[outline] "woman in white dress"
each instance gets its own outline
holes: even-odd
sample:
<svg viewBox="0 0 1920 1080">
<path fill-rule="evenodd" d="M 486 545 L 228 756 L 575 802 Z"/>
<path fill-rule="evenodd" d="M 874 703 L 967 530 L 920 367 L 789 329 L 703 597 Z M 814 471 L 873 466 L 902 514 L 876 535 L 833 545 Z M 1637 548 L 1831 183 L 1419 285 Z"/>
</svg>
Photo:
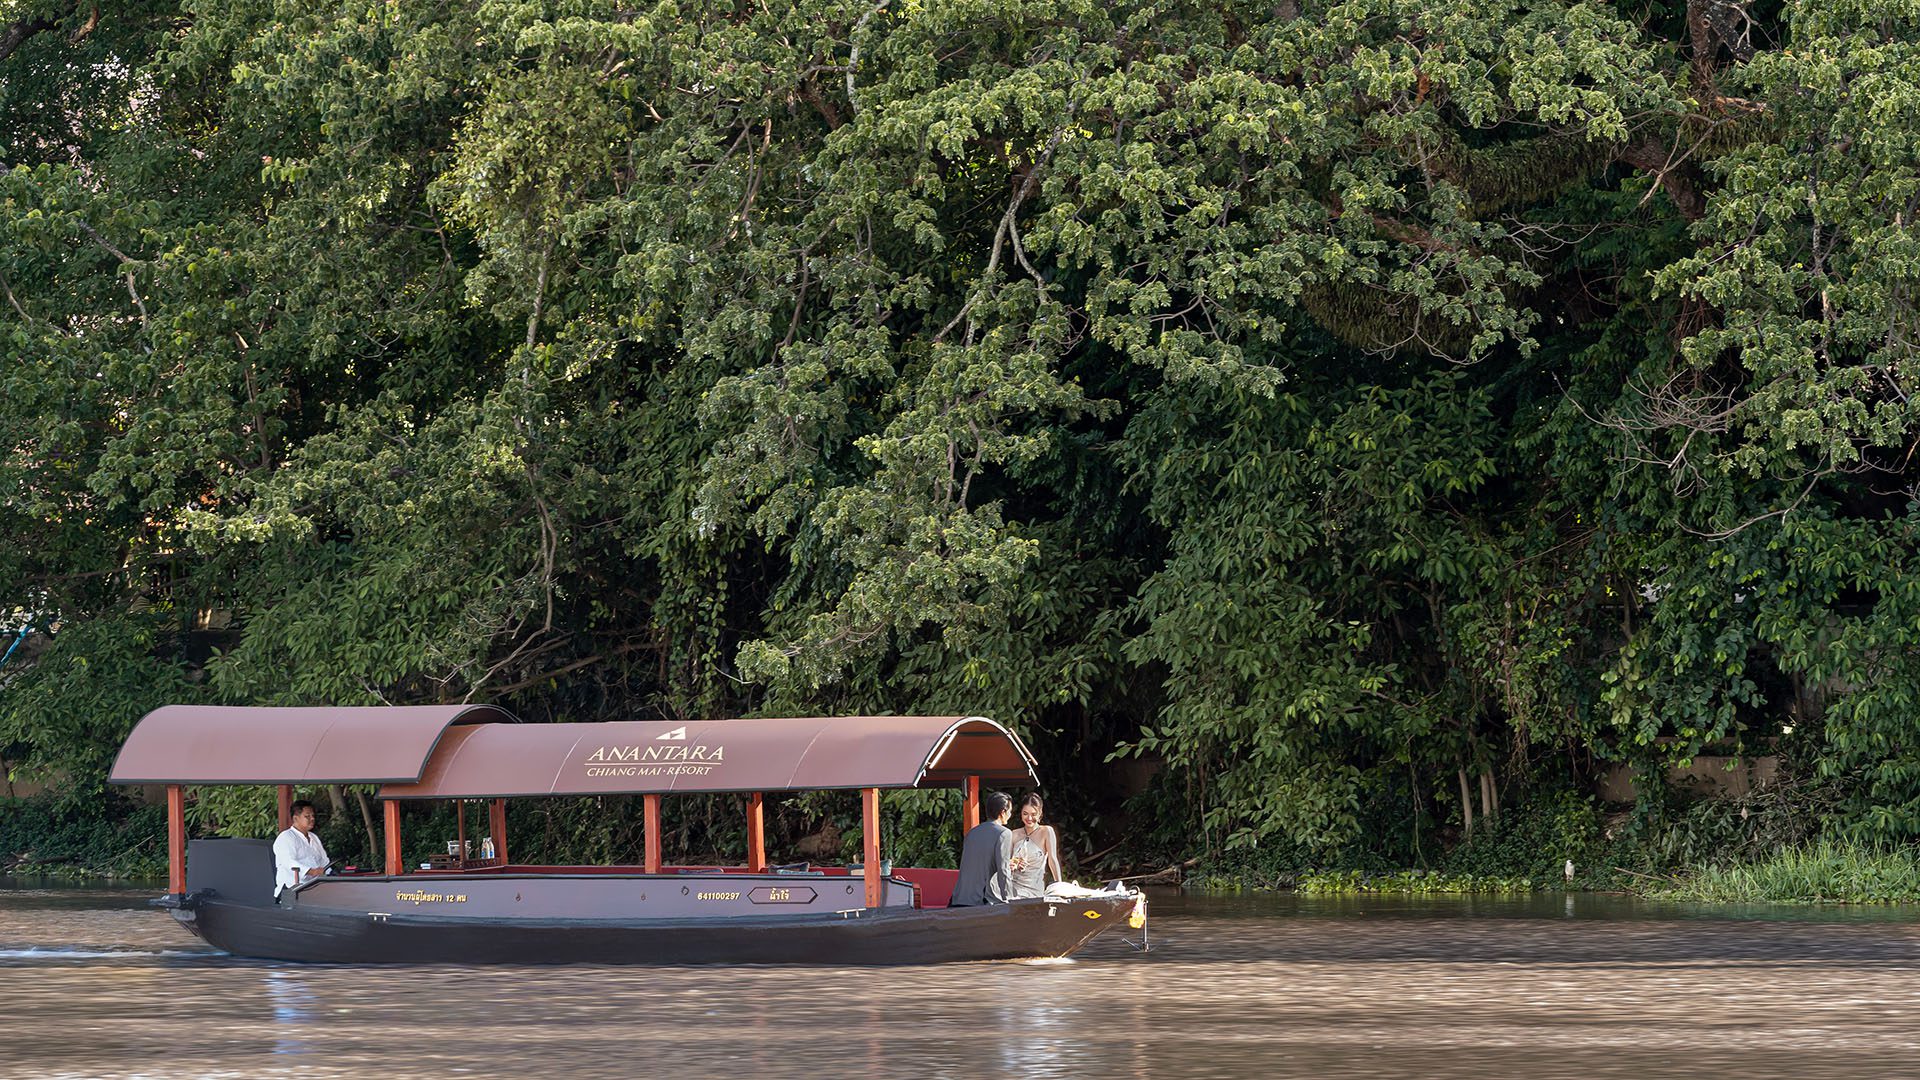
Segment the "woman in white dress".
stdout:
<svg viewBox="0 0 1920 1080">
<path fill-rule="evenodd" d="M 1014 842 L 1010 864 L 1012 886 L 1011 899 L 1044 897 L 1049 871 L 1052 880 L 1059 881 L 1063 877 L 1058 856 L 1058 843 L 1054 828 L 1042 823 L 1043 801 L 1036 792 L 1027 796 L 1020 811 L 1021 827 L 1014 830 Z"/>
</svg>

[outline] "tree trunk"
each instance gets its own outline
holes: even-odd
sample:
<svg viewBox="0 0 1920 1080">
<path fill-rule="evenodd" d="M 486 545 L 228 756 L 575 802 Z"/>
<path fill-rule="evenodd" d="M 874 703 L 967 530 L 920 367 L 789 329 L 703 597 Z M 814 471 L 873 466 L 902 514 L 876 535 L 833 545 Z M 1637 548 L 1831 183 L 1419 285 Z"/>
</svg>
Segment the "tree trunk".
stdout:
<svg viewBox="0 0 1920 1080">
<path fill-rule="evenodd" d="M 1418 769 L 1409 759 L 1409 789 L 1413 807 L 1411 826 L 1412 840 L 1417 864 L 1423 869 L 1427 868 L 1421 841 L 1421 823 L 1423 808 Z"/>
<path fill-rule="evenodd" d="M 361 814 L 367 842 L 368 859 L 371 860 L 383 854 L 381 844 L 377 839 L 374 819 L 364 792 L 356 790 L 355 795 Z"/>
<path fill-rule="evenodd" d="M 1458 771 L 1464 826 L 1463 835 L 1468 837 L 1472 835 L 1474 816 L 1472 801 L 1468 780 L 1468 773 L 1466 767 L 1461 767 Z"/>
</svg>

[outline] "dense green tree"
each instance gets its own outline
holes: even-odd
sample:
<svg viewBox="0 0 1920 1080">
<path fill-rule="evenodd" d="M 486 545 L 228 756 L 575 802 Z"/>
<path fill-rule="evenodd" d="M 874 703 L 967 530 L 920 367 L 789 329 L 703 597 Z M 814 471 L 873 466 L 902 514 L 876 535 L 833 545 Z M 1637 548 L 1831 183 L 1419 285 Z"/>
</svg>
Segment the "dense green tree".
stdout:
<svg viewBox="0 0 1920 1080">
<path fill-rule="evenodd" d="M 1401 802 L 1417 838 L 1590 762 L 1684 760 L 1713 747 L 1786 749 L 1845 790 L 1836 827 L 1885 838 L 1920 835 L 1920 593 L 1912 406 L 1920 252 L 1920 11 L 1911 0 L 1402 3 L 795 0 L 623 6 L 584 0 L 322 4 L 0 1 L 0 580 L 31 643 L 0 668 L 0 756 L 91 792 L 120 736 L 146 706 L 179 698 L 270 703 L 499 700 L 534 720 L 860 710 L 982 711 L 1022 728 L 1092 812 L 1110 753 L 1163 761 L 1161 808 L 1214 844 L 1336 849 L 1362 839 L 1381 800 Z"/>
</svg>

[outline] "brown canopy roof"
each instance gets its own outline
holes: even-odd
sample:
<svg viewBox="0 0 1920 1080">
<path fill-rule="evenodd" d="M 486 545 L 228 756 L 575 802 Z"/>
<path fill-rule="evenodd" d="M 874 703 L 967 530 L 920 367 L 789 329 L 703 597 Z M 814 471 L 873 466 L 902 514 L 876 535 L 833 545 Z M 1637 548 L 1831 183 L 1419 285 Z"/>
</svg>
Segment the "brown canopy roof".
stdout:
<svg viewBox="0 0 1920 1080">
<path fill-rule="evenodd" d="M 807 790 L 874 787 L 905 788 L 958 784 L 972 774 L 988 782 L 1038 784 L 1033 759 L 1014 734 L 988 718 L 951 717 L 863 717 L 498 725 L 482 725 L 448 732 L 417 783 L 390 784 L 381 791 L 382 798 L 481 798 L 536 795 Z"/>
<path fill-rule="evenodd" d="M 110 778 L 115 783 L 217 784 L 384 783 L 417 780 L 441 735 L 450 725 L 492 721 L 514 722 L 515 717 L 500 708 L 483 705 L 277 708 L 175 705 L 158 708 L 141 719 L 122 747 Z"/>
</svg>

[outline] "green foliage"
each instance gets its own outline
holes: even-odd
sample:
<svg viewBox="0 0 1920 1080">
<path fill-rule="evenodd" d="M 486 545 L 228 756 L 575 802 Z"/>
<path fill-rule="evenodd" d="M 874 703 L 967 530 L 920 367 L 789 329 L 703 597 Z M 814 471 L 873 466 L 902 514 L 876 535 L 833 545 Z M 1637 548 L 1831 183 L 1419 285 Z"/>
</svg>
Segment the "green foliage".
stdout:
<svg viewBox="0 0 1920 1080">
<path fill-rule="evenodd" d="M 1605 883 L 1605 864 L 1611 861 L 1599 807 L 1588 797 L 1565 789 L 1546 793 L 1528 803 L 1503 812 L 1491 827 L 1484 828 L 1448 853 L 1443 865 L 1446 874 L 1474 878 L 1529 879 L 1544 887 L 1566 882 L 1565 863 L 1573 863 L 1578 883 Z"/>
<path fill-rule="evenodd" d="M 1528 893 L 1547 886 L 1550 879 L 1540 880 L 1480 875 L 1470 873 L 1407 871 L 1383 874 L 1371 874 L 1360 871 L 1310 872 L 1301 876 L 1296 886 L 1298 891 L 1311 895 L 1341 894 L 1363 892 L 1423 895 Z"/>
<path fill-rule="evenodd" d="M 164 811 L 154 806 L 108 806 L 103 803 L 85 807 L 47 795 L 28 799 L 0 798 L 0 872 L 99 877 L 164 878 L 166 871 Z"/>
<path fill-rule="evenodd" d="M 36 651 L 29 676 L 11 676 L 0 670 L 0 752 L 22 776 L 57 777 L 64 798 L 90 803 L 102 795 L 101 784 L 122 741 L 140 715 L 165 703 L 193 701 L 198 695 L 175 658 L 165 655 L 167 616 L 158 612 L 143 612 L 85 621 L 59 627 Z"/>
<path fill-rule="evenodd" d="M 1654 891 L 1653 895 L 1666 899 L 1701 902 L 1742 903 L 1814 903 L 1909 904 L 1920 902 L 1920 858 L 1910 849 L 1878 849 L 1859 845 L 1824 842 L 1813 845 L 1783 849 L 1762 862 L 1728 867 L 1703 867 L 1682 876 L 1671 885 Z"/>
<path fill-rule="evenodd" d="M 1176 536 L 1166 565 L 1143 582 L 1134 611 L 1145 631 L 1128 643 L 1127 657 L 1146 668 L 1165 668 L 1167 705 L 1125 752 L 1161 754 L 1179 767 L 1208 772 L 1213 792 L 1202 824 L 1234 848 L 1277 835 L 1311 847 L 1333 848 L 1356 838 L 1363 787 L 1413 763 L 1408 747 L 1437 733 L 1459 698 L 1376 628 L 1411 609 L 1422 619 L 1433 588 L 1470 586 L 1496 559 L 1489 546 L 1426 510 L 1435 502 L 1471 493 L 1489 477 L 1494 464 L 1473 422 L 1485 416 L 1485 395 L 1462 391 L 1457 375 L 1395 391 L 1366 387 L 1350 401 L 1309 388 L 1266 401 L 1229 399 L 1203 412 L 1190 399 L 1143 411 L 1130 440 L 1161 494 L 1148 510 Z M 1307 408 L 1309 394 L 1333 406 L 1317 413 Z"/>
<path fill-rule="evenodd" d="M 1562 0 L 1241 4 L 811 0 L 683 5 L 526 0 L 362 5 L 0 4 L 0 606 L 31 641 L 0 669 L 0 759 L 91 800 L 127 725 L 158 702 L 341 703 L 497 700 L 533 720 L 876 711 L 993 714 L 1037 747 L 1073 842 L 1125 817 L 1109 766 L 1160 766 L 1144 846 L 1307 865 L 1361 853 L 1384 865 L 1439 865 L 1465 832 L 1458 779 L 1488 777 L 1510 812 L 1460 853 L 1461 872 L 1526 879 L 1588 827 L 1537 778 L 1628 760 L 1652 769 L 1715 751 L 1781 754 L 1823 783 L 1822 826 L 1868 842 L 1920 837 L 1920 567 L 1911 386 L 1920 293 L 1920 11 L 1911 0 L 1855 0 L 1754 9 L 1752 25 Z M 941 851 L 950 812 L 935 794 L 895 806 L 901 858 Z M 536 831 L 547 850 L 615 854 L 624 824 L 591 836 L 560 810 Z M 204 828 L 257 828 L 257 797 L 207 793 Z M 1644 836 L 1693 836 L 1648 792 Z M 846 815 L 822 804 L 782 825 L 792 839 Z M 720 851 L 730 839 L 703 821 L 685 840 Z"/>
<path fill-rule="evenodd" d="M 1377 845 L 1316 856 L 1302 849 L 1230 853 L 1209 861 L 1184 883 L 1203 889 L 1289 889 L 1308 895 L 1387 893 L 1413 895 L 1523 893 L 1569 889 L 1623 891 L 1663 900 L 1739 903 L 1910 903 L 1920 901 L 1920 876 L 1912 851 L 1808 839 L 1818 827 L 1827 786 L 1787 780 L 1739 798 L 1690 798 L 1670 791 L 1609 822 L 1593 799 L 1567 789 L 1551 790 L 1503 813 L 1493 826 L 1481 825 L 1432 869 L 1406 869 L 1379 858 Z"/>
</svg>

